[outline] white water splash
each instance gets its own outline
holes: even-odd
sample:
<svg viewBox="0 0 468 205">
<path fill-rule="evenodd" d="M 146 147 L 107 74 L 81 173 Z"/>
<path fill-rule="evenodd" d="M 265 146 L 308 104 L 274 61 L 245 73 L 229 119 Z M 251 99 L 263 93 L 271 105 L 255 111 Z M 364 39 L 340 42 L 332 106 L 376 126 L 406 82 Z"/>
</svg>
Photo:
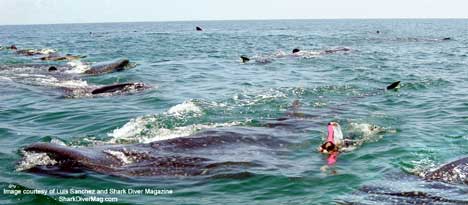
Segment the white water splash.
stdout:
<svg viewBox="0 0 468 205">
<path fill-rule="evenodd" d="M 382 133 L 387 131 L 387 129 L 380 127 L 376 125 L 365 123 L 353 123 L 353 122 L 349 124 L 348 134 L 349 133 L 355 133 L 352 135 L 359 136 L 350 140 L 348 136 L 345 140 L 353 144 L 350 145 L 342 148 L 340 150 L 344 152 L 349 152 L 354 150 L 363 145 L 364 143 L 369 142 L 376 141 L 382 138 L 381 132 Z"/>
<path fill-rule="evenodd" d="M 313 105 L 315 107 L 319 107 L 317 108 L 324 107 L 328 104 L 325 102 L 314 102 Z"/>
<path fill-rule="evenodd" d="M 142 134 L 143 131 L 147 129 L 147 124 L 151 124 L 155 123 L 157 119 L 156 117 L 148 116 L 144 116 L 142 117 L 138 117 L 134 119 L 132 119 L 128 122 L 122 127 L 114 130 L 113 131 L 112 133 L 108 133 L 108 137 L 109 136 L 113 138 L 110 142 L 115 142 L 123 139 L 127 139 L 130 140 L 137 137 Z"/>
<path fill-rule="evenodd" d="M 50 141 L 50 143 L 64 146 L 68 146 L 66 143 L 61 140 L 54 138 Z"/>
<path fill-rule="evenodd" d="M 322 52 L 318 51 L 300 51 L 298 52 L 293 54 L 289 54 L 294 57 L 310 58 L 314 58 L 319 56 L 323 54 Z"/>
<path fill-rule="evenodd" d="M 54 53 L 58 52 L 57 51 L 53 49 L 47 48 L 39 50 L 38 49 L 38 53 L 46 55 Z"/>
<path fill-rule="evenodd" d="M 180 117 L 186 114 L 190 114 L 188 113 L 194 114 L 198 116 L 201 115 L 202 111 L 203 110 L 192 101 L 190 100 L 174 106 L 170 108 L 167 112 L 169 114 L 175 116 Z"/>
<path fill-rule="evenodd" d="M 43 48 L 45 49 L 29 49 L 25 50 L 26 52 L 36 54 L 47 55 L 52 54 L 57 52 L 56 50 L 48 48 Z"/>
<path fill-rule="evenodd" d="M 0 81 L 5 81 L 12 82 L 13 80 L 12 79 L 8 77 L 0 76 Z"/>
<path fill-rule="evenodd" d="M 30 169 L 36 166 L 45 165 L 53 165 L 57 163 L 57 161 L 53 159 L 52 159 L 45 153 L 40 153 L 32 152 L 22 151 L 22 155 L 24 156 L 19 165 L 17 165 L 16 170 L 17 171 L 22 171 Z"/>
<path fill-rule="evenodd" d="M 260 102 L 277 99 L 283 98 L 287 98 L 287 94 L 280 90 L 275 89 L 271 89 L 260 93 L 252 93 L 254 94 L 249 93 L 237 94 L 232 97 L 232 100 L 236 101 L 238 106 L 248 106 L 260 104 Z"/>
<path fill-rule="evenodd" d="M 8 76 L 8 79 L 13 81 L 17 81 L 25 84 L 32 85 L 51 87 L 72 88 L 81 88 L 88 87 L 88 85 L 86 81 L 79 79 L 76 80 L 72 79 L 59 79 L 55 77 L 50 75 L 41 74 L 21 73 L 17 73 L 19 74 L 15 74 Z"/>
<path fill-rule="evenodd" d="M 74 61 L 72 61 L 67 63 L 71 68 L 71 69 L 64 72 L 68 73 L 77 74 L 81 74 L 90 69 L 90 67 L 89 65 L 78 60 Z"/>
<path fill-rule="evenodd" d="M 112 143 L 117 143 L 123 141 L 137 142 L 144 143 L 161 140 L 174 138 L 183 136 L 187 136 L 202 128 L 201 126 L 193 125 L 182 127 L 176 127 L 171 129 L 161 126 L 159 121 L 163 118 L 169 118 L 182 119 L 186 117 L 200 117 L 202 114 L 202 109 L 191 100 L 189 100 L 172 107 L 166 112 L 160 115 L 151 115 L 139 117 L 132 119 L 122 127 L 114 130 L 107 135 L 113 138 L 109 141 Z"/>
<path fill-rule="evenodd" d="M 28 78 L 30 82 L 31 83 L 35 82 L 37 85 L 54 87 L 75 88 L 81 88 L 88 87 L 88 85 L 86 81 L 82 80 L 61 80 L 51 76 L 45 75 L 29 75 Z"/>
<path fill-rule="evenodd" d="M 176 138 L 181 137 L 185 137 L 193 134 L 203 129 L 207 129 L 211 128 L 222 127 L 236 126 L 241 124 L 241 122 L 218 123 L 204 124 L 197 124 L 177 127 L 171 128 L 167 128 L 155 126 L 148 126 L 157 124 L 157 117 L 153 116 L 154 117 L 141 117 L 134 119 L 127 123 L 122 127 L 114 130 L 112 133 L 108 133 L 108 136 L 112 137 L 109 143 L 118 143 L 122 141 L 127 141 L 139 143 L 146 143 Z"/>
<path fill-rule="evenodd" d="M 366 137 L 378 134 L 379 133 L 385 131 L 385 129 L 372 124 L 364 123 L 350 123 L 350 127 L 349 127 L 351 131 L 356 131 L 362 133 L 363 136 Z"/>
<path fill-rule="evenodd" d="M 75 88 L 84 88 L 88 87 L 88 85 L 86 81 L 80 80 L 65 80 L 61 81 L 58 81 L 52 84 L 57 87 Z"/>
</svg>

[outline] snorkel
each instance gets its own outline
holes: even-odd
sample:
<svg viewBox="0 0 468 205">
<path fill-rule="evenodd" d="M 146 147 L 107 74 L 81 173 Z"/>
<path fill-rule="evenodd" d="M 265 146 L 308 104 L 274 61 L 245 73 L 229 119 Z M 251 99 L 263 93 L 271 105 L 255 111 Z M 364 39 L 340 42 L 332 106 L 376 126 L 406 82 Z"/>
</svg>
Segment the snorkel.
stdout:
<svg viewBox="0 0 468 205">
<path fill-rule="evenodd" d="M 343 144 L 343 134 L 340 125 L 336 122 L 330 122 L 328 125 L 328 137 L 327 141 L 329 141 L 333 143 L 337 146 L 339 147 L 340 146 Z"/>
<path fill-rule="evenodd" d="M 329 124 L 328 122 L 327 130 L 328 128 L 328 133 L 327 142 L 331 142 L 334 143 L 334 127 L 332 123 L 334 122 L 330 122 Z"/>
</svg>

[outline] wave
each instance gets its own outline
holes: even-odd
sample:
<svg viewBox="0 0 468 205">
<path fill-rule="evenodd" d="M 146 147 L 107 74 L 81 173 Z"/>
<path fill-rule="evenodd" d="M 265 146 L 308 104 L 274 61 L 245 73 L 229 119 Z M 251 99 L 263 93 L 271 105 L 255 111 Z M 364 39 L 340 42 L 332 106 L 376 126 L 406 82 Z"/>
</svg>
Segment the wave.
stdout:
<svg viewBox="0 0 468 205">
<path fill-rule="evenodd" d="M 365 143 L 370 142 L 374 142 L 380 140 L 383 136 L 384 133 L 389 133 L 389 132 L 393 133 L 397 131 L 396 130 L 389 128 L 381 127 L 373 124 L 365 123 L 357 123 L 351 122 L 348 126 L 348 137 L 346 137 L 352 144 L 347 147 L 346 147 L 341 150 L 347 152 L 352 151 L 360 147 Z"/>
<path fill-rule="evenodd" d="M 88 85 L 86 81 L 78 79 L 77 80 L 73 79 L 59 79 L 55 77 L 50 75 L 36 74 L 15 74 L 17 75 L 3 76 L 4 79 L 10 79 L 8 80 L 19 82 L 27 85 L 40 86 L 50 87 L 73 88 L 81 88 L 88 87 Z"/>
<path fill-rule="evenodd" d="M 110 143 L 120 143 L 124 142 L 139 143 L 147 143 L 151 142 L 164 140 L 181 137 L 185 137 L 193 134 L 200 130 L 205 129 L 220 127 L 225 127 L 241 125 L 242 123 L 237 121 L 225 123 L 196 124 L 184 126 L 168 127 L 162 123 L 158 122 L 159 120 L 158 116 L 148 116 L 144 117 L 140 117 L 131 120 L 122 127 L 114 130 L 107 135 L 111 138 Z"/>
<path fill-rule="evenodd" d="M 70 69 L 66 71 L 65 72 L 65 73 L 76 74 L 82 74 L 86 71 L 90 69 L 90 65 L 82 62 L 78 60 L 76 61 L 72 61 L 67 63 L 68 66 L 70 66 Z"/>
<path fill-rule="evenodd" d="M 344 47 L 340 48 L 324 50 L 304 50 L 294 53 L 279 50 L 271 54 L 258 54 L 254 55 L 251 59 L 258 63 L 263 64 L 271 63 L 274 59 L 285 58 L 289 57 L 294 58 L 303 58 L 307 59 L 312 58 L 316 58 L 324 55 L 329 54 L 335 53 L 341 51 L 346 53 L 350 51 L 351 49 Z"/>
<path fill-rule="evenodd" d="M 200 107 L 198 106 L 193 102 L 189 100 L 182 103 L 174 106 L 170 108 L 167 112 L 169 114 L 176 116 L 183 116 L 183 115 L 188 113 L 192 113 L 196 115 L 201 115 L 202 111 Z"/>
<path fill-rule="evenodd" d="M 114 130 L 107 135 L 112 138 L 108 141 L 111 143 L 120 143 L 124 142 L 129 143 L 146 143 L 180 137 L 188 136 L 195 133 L 199 130 L 220 127 L 236 126 L 242 124 L 241 122 L 237 121 L 222 123 L 193 124 L 187 125 L 190 120 L 200 118 L 203 114 L 203 109 L 192 99 L 171 107 L 168 111 L 161 114 L 151 115 L 139 117 L 132 119 L 120 128 Z"/>
</svg>

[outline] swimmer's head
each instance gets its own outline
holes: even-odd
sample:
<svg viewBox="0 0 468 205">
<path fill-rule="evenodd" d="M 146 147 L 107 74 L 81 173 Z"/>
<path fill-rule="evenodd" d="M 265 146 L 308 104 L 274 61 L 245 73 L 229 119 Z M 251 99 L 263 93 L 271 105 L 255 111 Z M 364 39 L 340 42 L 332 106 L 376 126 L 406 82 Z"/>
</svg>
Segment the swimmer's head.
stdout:
<svg viewBox="0 0 468 205">
<path fill-rule="evenodd" d="M 334 143 L 329 141 L 326 142 L 320 146 L 320 152 L 325 153 L 330 153 L 334 151 L 336 151 L 336 147 Z"/>
<path fill-rule="evenodd" d="M 299 48 L 298 48 L 294 48 L 292 51 L 293 54 L 301 51 L 300 50 Z"/>
</svg>

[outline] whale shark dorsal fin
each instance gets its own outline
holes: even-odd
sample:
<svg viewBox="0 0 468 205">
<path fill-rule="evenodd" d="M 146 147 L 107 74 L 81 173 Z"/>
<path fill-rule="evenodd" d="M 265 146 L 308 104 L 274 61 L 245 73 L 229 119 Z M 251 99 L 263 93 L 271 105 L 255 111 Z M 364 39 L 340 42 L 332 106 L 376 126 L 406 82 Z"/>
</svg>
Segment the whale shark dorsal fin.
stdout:
<svg viewBox="0 0 468 205">
<path fill-rule="evenodd" d="M 100 87 L 93 90 L 92 90 L 91 94 L 96 95 L 94 94 L 110 93 L 125 89 L 127 86 L 131 86 L 135 84 L 133 83 L 120 83 L 122 84 L 117 84 L 105 86 Z"/>
<path fill-rule="evenodd" d="M 242 63 L 247 63 L 249 61 L 251 61 L 249 60 L 251 59 L 244 55 L 242 55 L 240 56 Z"/>
<path fill-rule="evenodd" d="M 300 101 L 296 99 L 297 100 L 294 100 L 286 113 L 286 116 L 293 117 L 304 117 L 304 113 L 300 112 L 299 112 L 301 105 Z"/>
<path fill-rule="evenodd" d="M 391 84 L 386 87 L 387 90 L 395 90 L 400 88 L 400 82 L 402 81 L 397 81 Z"/>
<path fill-rule="evenodd" d="M 48 68 L 48 72 L 51 72 L 58 71 L 57 67 L 53 66 L 51 66 Z"/>
<path fill-rule="evenodd" d="M 295 112 L 297 112 L 300 108 L 301 106 L 300 101 L 296 99 L 296 100 L 293 101 L 291 105 L 291 110 Z"/>
</svg>

